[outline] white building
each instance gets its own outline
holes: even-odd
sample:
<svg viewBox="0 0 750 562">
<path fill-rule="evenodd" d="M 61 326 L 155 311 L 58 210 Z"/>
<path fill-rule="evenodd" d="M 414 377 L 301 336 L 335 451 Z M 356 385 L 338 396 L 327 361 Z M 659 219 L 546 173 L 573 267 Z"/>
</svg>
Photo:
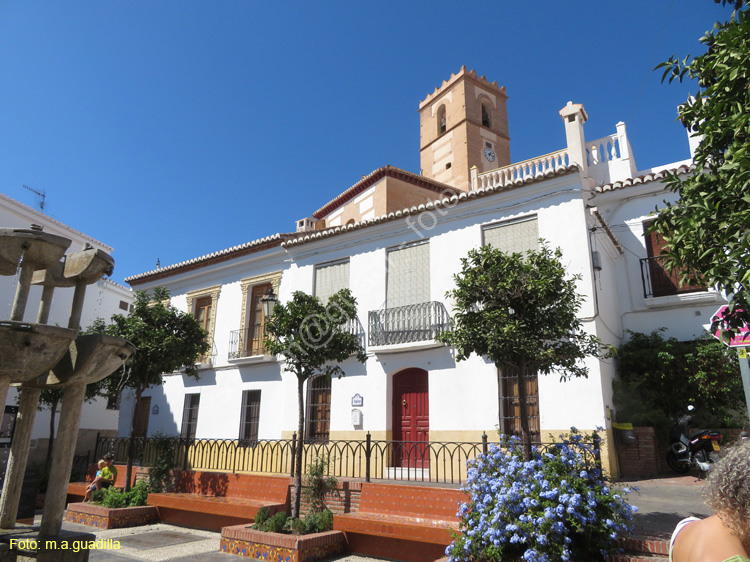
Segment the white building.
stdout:
<svg viewBox="0 0 750 562">
<path fill-rule="evenodd" d="M 111 254 L 112 248 L 44 214 L 0 193 L 0 226 L 11 228 L 28 228 L 33 224 L 42 225 L 44 232 L 68 238 L 72 241 L 67 253 L 82 251 L 87 244 Z M 105 278 L 87 287 L 80 326 L 87 328 L 98 318 L 108 321 L 114 313 L 127 314 L 133 300 L 133 290 Z M 112 435 L 117 433 L 119 404 L 105 399 L 97 399 L 83 407 L 76 452 L 81 455 L 94 450 L 96 434 Z M 41 462 L 46 458 L 51 414 L 49 408 L 37 413 L 33 427 L 29 465 Z M 55 288 L 48 324 L 53 325 L 67 326 L 71 310 L 74 288 Z M 9 319 L 14 298 L 16 277 L 0 277 L 0 319 Z M 40 286 L 31 286 L 24 321 L 35 322 L 42 291 Z M 5 405 L 17 405 L 16 392 L 12 387 Z"/>
<path fill-rule="evenodd" d="M 334 381 L 314 380 L 307 389 L 307 439 L 331 441 L 361 439 L 369 432 L 374 440 L 449 442 L 479 442 L 485 432 L 495 441 L 499 416 L 503 432 L 515 431 L 518 423 L 517 389 L 512 378 L 498 380 L 495 366 L 480 356 L 458 363 L 451 349 L 433 340 L 453 310 L 445 295 L 468 250 L 488 243 L 513 252 L 536 247 L 540 237 L 561 250 L 569 274 L 581 274 L 577 289 L 586 299 L 579 315 L 586 330 L 610 344 L 619 345 L 628 330 L 648 331 L 665 326 L 667 334 L 686 339 L 701 334 L 723 297 L 712 289 L 683 293 L 660 269 L 658 243 L 648 244 L 642 232 L 652 210 L 670 196 L 661 181 L 666 169 L 688 168 L 690 161 L 638 172 L 623 122 L 609 137 L 587 142 L 584 137 L 585 109 L 569 102 L 560 112 L 566 132 L 567 148 L 513 165 L 509 159 L 505 89 L 463 68 L 420 104 L 422 176 L 389 167 L 374 171 L 297 225 L 297 232 L 273 236 L 126 279 L 136 289 L 149 290 L 161 285 L 170 289 L 174 306 L 195 314 L 209 332 L 213 348 L 195 381 L 178 373 L 167 375 L 163 386 L 149 389 L 138 407 L 137 435 L 170 434 L 196 438 L 256 440 L 288 438 L 297 427 L 296 378 L 263 351 L 261 297 L 272 287 L 283 303 L 299 290 L 325 298 L 340 288 L 349 287 L 357 300 L 361 333 L 366 339 L 367 363 L 344 362 L 345 377 Z M 612 360 L 589 359 L 589 377 L 561 383 L 556 376 L 536 376 L 526 384 L 533 404 L 535 431 L 544 442 L 573 426 L 588 431 L 604 426 L 611 438 L 612 380 L 616 374 Z M 123 401 L 120 435 L 128 435 L 133 403 Z M 388 461 L 399 466 L 397 454 Z"/>
</svg>

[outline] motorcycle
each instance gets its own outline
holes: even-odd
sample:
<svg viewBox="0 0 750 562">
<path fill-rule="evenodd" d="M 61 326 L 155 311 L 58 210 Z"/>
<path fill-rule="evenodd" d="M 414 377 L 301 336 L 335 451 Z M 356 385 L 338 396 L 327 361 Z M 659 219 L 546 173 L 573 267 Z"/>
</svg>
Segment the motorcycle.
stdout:
<svg viewBox="0 0 750 562">
<path fill-rule="evenodd" d="M 714 430 L 703 430 L 688 436 L 688 424 L 693 417 L 694 406 L 688 406 L 688 414 L 673 418 L 674 425 L 670 432 L 670 445 L 666 457 L 667 465 L 674 471 L 680 474 L 688 472 L 692 467 L 696 467 L 702 472 L 709 472 L 712 463 L 719 461 L 720 442 L 724 435 Z"/>
</svg>

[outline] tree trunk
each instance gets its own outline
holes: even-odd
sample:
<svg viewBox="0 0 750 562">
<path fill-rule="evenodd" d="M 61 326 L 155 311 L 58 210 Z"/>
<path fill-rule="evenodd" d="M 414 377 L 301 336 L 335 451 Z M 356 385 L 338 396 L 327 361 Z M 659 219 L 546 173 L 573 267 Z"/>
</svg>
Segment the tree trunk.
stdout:
<svg viewBox="0 0 750 562">
<path fill-rule="evenodd" d="M 49 430 L 49 438 L 48 442 L 47 455 L 45 463 L 45 475 L 49 475 L 50 468 L 55 434 L 54 429 L 55 417 L 59 399 L 54 399 L 50 406 L 50 412 L 51 414 Z"/>
<path fill-rule="evenodd" d="M 298 374 L 298 418 L 297 441 L 295 458 L 294 493 L 291 516 L 293 520 L 300 516 L 301 497 L 301 479 L 304 437 L 304 397 L 303 393 L 304 385 L 304 380 L 302 376 Z"/>
<path fill-rule="evenodd" d="M 502 371 L 500 367 L 496 364 L 497 386 L 497 393 L 498 415 L 498 432 L 501 436 L 504 432 L 503 431 L 503 400 L 502 375 Z"/>
<path fill-rule="evenodd" d="M 526 389 L 526 361 L 522 359 L 517 369 L 518 392 L 519 398 L 519 407 L 522 443 L 525 461 L 531 460 L 531 437 L 529 425 L 529 418 Z"/>
<path fill-rule="evenodd" d="M 131 415 L 131 420 L 126 463 L 125 482 L 125 487 L 124 489 L 126 492 L 130 490 L 130 486 L 133 464 L 133 460 L 135 453 L 135 444 L 133 435 L 135 427 L 135 418 L 143 390 L 143 388 L 137 388 L 135 391 L 135 401 L 133 411 Z"/>
</svg>

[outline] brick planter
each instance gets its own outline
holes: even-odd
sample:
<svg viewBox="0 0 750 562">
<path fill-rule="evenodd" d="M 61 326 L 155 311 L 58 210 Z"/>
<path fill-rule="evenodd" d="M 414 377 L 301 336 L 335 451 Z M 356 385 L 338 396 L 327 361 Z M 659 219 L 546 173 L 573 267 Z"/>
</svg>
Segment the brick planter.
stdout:
<svg viewBox="0 0 750 562">
<path fill-rule="evenodd" d="M 319 561 L 334 557 L 344 552 L 345 548 L 345 536 L 343 532 L 334 531 L 305 535 L 294 535 L 265 532 L 254 530 L 248 525 L 223 527 L 220 548 L 222 552 L 241 556 L 257 560 L 266 560 L 276 562 L 308 562 Z"/>
<path fill-rule="evenodd" d="M 148 506 L 117 508 L 112 508 L 86 503 L 70 503 L 65 514 L 65 520 L 70 522 L 94 527 L 100 529 L 111 529 L 139 526 L 159 522 L 159 517 L 157 507 Z"/>
</svg>

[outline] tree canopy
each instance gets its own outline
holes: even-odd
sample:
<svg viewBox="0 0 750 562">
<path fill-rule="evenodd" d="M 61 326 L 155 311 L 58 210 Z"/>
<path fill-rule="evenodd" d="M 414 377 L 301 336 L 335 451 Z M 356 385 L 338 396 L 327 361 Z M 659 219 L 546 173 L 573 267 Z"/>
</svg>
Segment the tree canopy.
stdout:
<svg viewBox="0 0 750 562">
<path fill-rule="evenodd" d="M 566 277 L 560 249 L 553 251 L 543 244 L 541 249 L 527 252 L 525 257 L 519 253 L 507 254 L 489 245 L 471 251 L 462 260 L 462 271 L 454 277 L 456 288 L 448 291 L 447 296 L 455 299 L 455 313 L 452 327 L 438 338 L 455 347 L 458 361 L 465 360 L 472 353 L 488 357 L 498 368 L 498 385 L 500 369 L 510 369 L 517 373 L 520 392 L 525 388 L 524 379 L 526 373 L 558 373 L 561 380 L 587 375 L 588 369 L 582 361 L 585 357 L 599 355 L 601 342 L 598 338 L 584 332 L 577 315 L 583 300 L 575 285 L 580 276 Z M 525 446 L 530 450 L 526 401 L 521 394 L 521 422 Z"/>
<path fill-rule="evenodd" d="M 614 398 L 618 421 L 654 427 L 665 437 L 671 424 L 670 418 L 684 414 L 689 403 L 696 406 L 695 425 L 727 427 L 743 422 L 741 413 L 744 403 L 744 396 L 737 354 L 719 341 L 709 337 L 688 341 L 680 341 L 673 337 L 664 338 L 660 329 L 648 334 L 629 332 L 630 339 L 619 347 L 616 353 L 619 378 L 614 385 Z"/>
<path fill-rule="evenodd" d="M 663 80 L 669 81 L 691 79 L 697 81 L 698 91 L 679 110 L 679 117 L 685 127 L 701 139 L 694 156 L 695 172 L 681 177 L 676 173 L 670 173 L 666 181 L 668 188 L 679 195 L 679 200 L 661 209 L 652 227 L 664 236 L 667 243 L 666 264 L 672 269 L 686 272 L 685 281 L 689 282 L 688 271 L 692 268 L 701 273 L 704 282 L 727 292 L 731 297 L 726 321 L 734 330 L 750 319 L 748 287 L 750 283 L 750 230 L 747 223 L 750 212 L 750 10 L 745 0 L 727 2 L 736 8 L 727 22 L 717 23 L 700 41 L 708 48 L 704 54 L 680 60 L 673 56 L 656 68 L 664 68 Z"/>
<path fill-rule="evenodd" d="M 136 291 L 133 308 L 128 315 L 119 314 L 112 316 L 112 324 L 103 327 L 104 333 L 124 338 L 136 346 L 137 350 L 130 365 L 106 379 L 110 396 L 114 396 L 125 387 L 135 391 L 135 405 L 148 387 L 162 384 L 162 375 L 183 368 L 186 375 L 198 378 L 198 373 L 195 365 L 198 359 L 210 349 L 205 332 L 192 314 L 182 312 L 169 304 L 170 294 L 166 288 L 156 287 L 151 295 L 143 291 Z M 131 438 L 128 456 L 125 488 L 129 488 L 133 451 Z M 134 406 L 131 422 L 131 437 L 132 433 L 135 411 Z"/>
<path fill-rule="evenodd" d="M 347 329 L 347 325 L 357 320 L 356 300 L 348 289 L 343 289 L 330 297 L 328 303 L 324 305 L 317 297 L 298 291 L 293 294 L 292 300 L 285 304 L 276 304 L 272 317 L 266 324 L 267 337 L 266 348 L 269 353 L 283 356 L 285 360 L 285 370 L 294 373 L 297 378 L 298 423 L 294 478 L 294 498 L 292 508 L 292 519 L 298 518 L 300 513 L 302 458 L 304 437 L 304 382 L 317 375 L 342 377 L 345 373 L 339 364 L 353 356 L 360 362 L 366 362 L 366 355 L 357 334 Z"/>
</svg>

